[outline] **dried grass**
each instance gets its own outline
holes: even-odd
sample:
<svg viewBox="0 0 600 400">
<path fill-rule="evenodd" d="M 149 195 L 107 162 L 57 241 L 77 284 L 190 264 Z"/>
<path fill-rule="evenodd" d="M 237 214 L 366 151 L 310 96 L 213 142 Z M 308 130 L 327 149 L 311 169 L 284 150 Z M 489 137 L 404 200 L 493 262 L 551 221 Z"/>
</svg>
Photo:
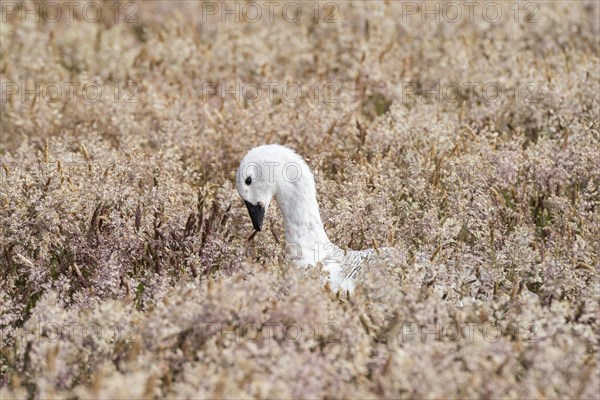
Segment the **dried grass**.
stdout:
<svg viewBox="0 0 600 400">
<path fill-rule="evenodd" d="M 73 23 L 22 23 L 15 15 L 2 22 L 0 76 L 3 82 L 97 82 L 111 95 L 102 102 L 23 100 L 17 94 L 2 102 L 0 221 L 0 398 L 140 398 L 144 397 L 237 398 L 593 398 L 600 383 L 598 367 L 600 219 L 599 18 L 598 2 L 540 2 L 539 22 L 525 25 L 506 18 L 498 23 L 403 23 L 401 2 L 342 2 L 338 24 L 316 23 L 307 12 L 299 23 L 201 22 L 201 2 L 139 2 L 138 23 L 113 23 L 107 3 L 101 23 L 88 23 L 78 15 Z M 284 263 L 283 225 L 276 207 L 268 215 L 267 230 L 248 240 L 252 226 L 232 184 L 238 162 L 249 148 L 268 141 L 286 144 L 305 156 L 315 172 L 323 218 L 331 239 L 345 248 L 394 246 L 408 257 L 366 270 L 360 288 L 352 298 L 339 298 L 320 286 L 317 271 L 304 272 Z M 290 104 L 277 92 L 273 103 L 204 97 L 203 82 L 289 82 L 336 85 L 336 103 L 316 102 L 307 97 Z M 423 94 L 435 84 L 459 83 L 459 102 L 437 101 Z M 506 94 L 493 103 L 478 88 L 465 87 L 467 82 L 497 83 Z M 525 83 L 535 83 L 537 99 L 531 103 L 507 94 Z M 136 103 L 125 102 L 129 79 L 137 85 Z M 118 103 L 107 88 L 120 84 Z M 402 92 L 402 82 L 409 82 L 418 90 Z"/>
</svg>

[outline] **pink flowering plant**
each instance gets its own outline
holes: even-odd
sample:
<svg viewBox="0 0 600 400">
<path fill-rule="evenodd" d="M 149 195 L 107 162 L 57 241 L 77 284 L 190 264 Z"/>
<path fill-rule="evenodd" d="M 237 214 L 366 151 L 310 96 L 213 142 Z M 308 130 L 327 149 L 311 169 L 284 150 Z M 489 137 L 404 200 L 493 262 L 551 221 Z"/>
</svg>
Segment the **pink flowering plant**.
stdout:
<svg viewBox="0 0 600 400">
<path fill-rule="evenodd" d="M 596 1 L 490 2 L 486 6 L 465 2 L 281 2 L 83 2 L 77 5 L 27 0 L 2 2 L 0 38 L 1 127 L 0 160 L 0 398 L 595 398 L 599 384 L 600 263 L 600 7 Z M 321 216 L 330 239 L 344 249 L 395 248 L 399 257 L 362 268 L 353 295 L 336 294 L 322 284 L 320 267 L 301 269 L 287 261 L 283 221 L 275 203 L 256 236 L 235 186 L 235 171 L 248 150 L 266 142 L 284 144 L 303 156 L 314 173 Z"/>
</svg>

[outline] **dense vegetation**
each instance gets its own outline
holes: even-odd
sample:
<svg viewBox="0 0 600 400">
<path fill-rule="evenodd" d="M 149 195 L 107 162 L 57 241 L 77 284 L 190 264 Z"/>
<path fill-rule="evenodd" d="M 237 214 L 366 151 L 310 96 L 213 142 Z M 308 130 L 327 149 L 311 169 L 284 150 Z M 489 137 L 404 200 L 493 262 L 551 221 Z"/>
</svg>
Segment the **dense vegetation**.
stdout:
<svg viewBox="0 0 600 400">
<path fill-rule="evenodd" d="M 70 22 L 67 14 L 20 14 L 47 2 L 3 2 L 0 73 L 2 83 L 0 221 L 0 398 L 250 397 L 269 398 L 593 398 L 599 386 L 600 133 L 599 3 L 558 1 L 530 3 L 495 2 L 504 13 L 496 22 L 476 7 L 471 21 L 465 13 L 457 21 L 445 2 L 429 2 L 430 10 L 440 5 L 440 23 L 413 3 L 379 2 L 301 3 L 302 15 L 295 21 L 276 7 L 271 22 L 265 5 L 257 23 L 245 8 L 223 20 L 220 3 L 184 2 L 102 3 L 101 17 L 78 5 Z M 237 165 L 248 149 L 263 143 L 283 143 L 304 156 L 315 173 L 322 216 L 331 240 L 345 248 L 394 247 L 407 257 L 364 270 L 360 287 L 352 297 L 337 296 L 319 285 L 319 268 L 304 272 L 286 263 L 282 219 L 274 206 L 261 233 L 247 241 L 253 227 L 233 185 Z"/>
</svg>

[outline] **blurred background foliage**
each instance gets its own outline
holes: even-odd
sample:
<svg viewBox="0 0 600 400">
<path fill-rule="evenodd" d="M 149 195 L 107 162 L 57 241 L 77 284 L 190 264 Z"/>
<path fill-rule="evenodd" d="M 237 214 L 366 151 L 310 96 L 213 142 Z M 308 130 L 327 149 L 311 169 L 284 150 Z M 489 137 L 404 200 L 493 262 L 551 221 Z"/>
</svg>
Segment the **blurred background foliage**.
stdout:
<svg viewBox="0 0 600 400">
<path fill-rule="evenodd" d="M 448 2 L 280 2 L 270 20 L 268 6 L 260 2 L 81 2 L 70 15 L 64 4 L 40 1 L 2 2 L 0 78 L 2 82 L 0 162 L 2 182 L 0 193 L 0 394 L 2 398 L 107 397 L 413 398 L 417 397 L 592 398 L 598 385 L 600 209 L 599 8 L 596 1 L 493 2 L 502 12 L 495 23 L 477 6 L 471 21 L 466 6 L 459 2 L 463 16 L 455 21 Z M 280 143 L 294 148 L 314 169 L 323 219 L 331 240 L 345 248 L 396 247 L 407 257 L 364 272 L 362 288 L 350 299 L 336 297 L 320 286 L 318 278 L 286 264 L 282 220 L 275 207 L 265 223 L 269 228 L 248 242 L 251 224 L 233 186 L 236 167 L 247 150 L 262 143 Z M 454 338 L 414 335 L 407 342 L 404 327 L 470 326 L 480 335 Z M 262 331 L 270 324 L 297 324 L 304 334 L 297 340 L 248 336 L 242 327 L 250 322 Z M 96 327 L 98 335 L 66 333 L 69 326 Z M 204 323 L 215 323 L 241 336 L 202 330 Z M 493 341 L 480 338 L 485 325 L 498 329 Z M 256 22 L 249 8 L 257 3 L 263 14 Z M 439 22 L 423 10 L 443 10 Z M 314 327 L 329 325 L 333 331 L 315 333 Z M 223 16 L 224 6 L 235 12 Z"/>
</svg>

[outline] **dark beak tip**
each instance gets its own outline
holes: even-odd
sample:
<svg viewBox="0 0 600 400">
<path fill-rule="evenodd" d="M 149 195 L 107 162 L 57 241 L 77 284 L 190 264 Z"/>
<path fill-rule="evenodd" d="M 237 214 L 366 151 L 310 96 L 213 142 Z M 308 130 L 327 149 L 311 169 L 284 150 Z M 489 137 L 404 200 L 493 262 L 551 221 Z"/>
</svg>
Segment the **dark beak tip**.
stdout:
<svg viewBox="0 0 600 400">
<path fill-rule="evenodd" d="M 262 228 L 262 225 L 265 213 L 265 210 L 261 203 L 254 205 L 246 200 L 245 204 L 248 210 L 252 223 L 254 229 L 259 232 Z"/>
</svg>

